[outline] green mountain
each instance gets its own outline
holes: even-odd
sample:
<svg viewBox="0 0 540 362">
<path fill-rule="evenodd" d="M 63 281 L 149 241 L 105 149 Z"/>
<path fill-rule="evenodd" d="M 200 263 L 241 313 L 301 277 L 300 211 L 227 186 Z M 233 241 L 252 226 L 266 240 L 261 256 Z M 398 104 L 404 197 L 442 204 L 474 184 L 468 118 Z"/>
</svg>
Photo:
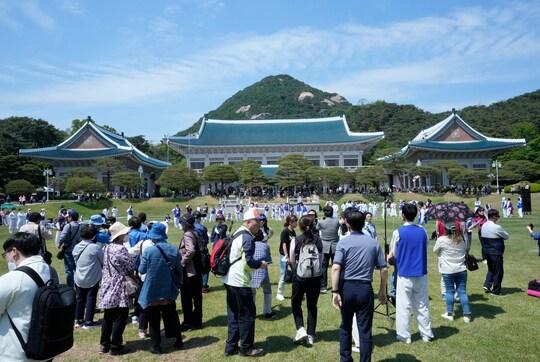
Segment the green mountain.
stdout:
<svg viewBox="0 0 540 362">
<path fill-rule="evenodd" d="M 368 162 L 370 157 L 386 154 L 404 146 L 420 131 L 442 120 L 450 114 L 450 110 L 442 113 L 433 113 L 425 111 L 413 105 L 401 105 L 382 101 L 361 105 L 352 105 L 344 98 L 334 93 L 328 93 L 310 86 L 288 75 L 278 75 L 267 77 L 238 92 L 224 102 L 221 106 L 207 114 L 208 119 L 265 119 L 321 117 L 345 114 L 351 131 L 384 131 L 386 136 L 367 156 Z M 458 111 L 462 118 L 479 131 L 493 137 L 523 137 L 529 141 L 536 137 L 540 128 L 540 89 L 507 100 L 494 103 L 488 106 L 470 106 Z M 190 128 L 177 134 L 182 135 L 198 131 L 201 119 Z"/>
</svg>

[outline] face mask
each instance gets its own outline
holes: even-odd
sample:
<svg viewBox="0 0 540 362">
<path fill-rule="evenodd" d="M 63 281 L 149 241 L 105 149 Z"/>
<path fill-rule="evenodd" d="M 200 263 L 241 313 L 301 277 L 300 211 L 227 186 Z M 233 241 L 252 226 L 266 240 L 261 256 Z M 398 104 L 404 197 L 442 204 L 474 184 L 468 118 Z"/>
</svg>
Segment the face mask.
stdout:
<svg viewBox="0 0 540 362">
<path fill-rule="evenodd" d="M 17 267 L 17 265 L 13 262 L 8 262 L 8 270 L 10 271 L 14 271 Z"/>
</svg>

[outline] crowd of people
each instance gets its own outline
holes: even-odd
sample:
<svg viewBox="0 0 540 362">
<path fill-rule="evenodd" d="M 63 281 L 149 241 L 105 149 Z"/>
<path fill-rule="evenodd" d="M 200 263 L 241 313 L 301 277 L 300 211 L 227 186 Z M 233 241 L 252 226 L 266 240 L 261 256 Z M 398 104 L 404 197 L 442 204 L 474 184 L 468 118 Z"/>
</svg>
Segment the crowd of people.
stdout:
<svg viewBox="0 0 540 362">
<path fill-rule="evenodd" d="M 57 233 L 55 238 L 44 214 L 29 212 L 25 217 L 26 222 L 2 245 L 10 272 L 0 277 L 0 328 L 4 337 L 0 343 L 1 360 L 23 360 L 24 352 L 15 335 L 15 327 L 25 337 L 31 316 L 31 299 L 37 287 L 14 270 L 24 265 L 31 266 L 44 280 L 59 282 L 58 274 L 50 265 L 53 257 L 46 247 L 46 240 L 53 239 L 58 250 L 56 257 L 63 260 L 67 285 L 74 288 L 76 296 L 74 327 L 83 330 L 101 327 L 100 352 L 115 355 L 125 353 L 123 334 L 127 323 L 137 324 L 139 337 L 151 339 L 150 353 L 161 354 L 162 336 L 174 339 L 174 348 L 183 349 L 182 333 L 204 327 L 203 294 L 209 293 L 210 249 L 228 239 L 227 270 L 221 278 L 226 290 L 227 320 L 228 331 L 224 349 L 225 355 L 261 356 L 266 351 L 254 345 L 257 289 L 263 289 L 263 318 L 273 320 L 271 282 L 268 268 L 273 262 L 269 241 L 274 233 L 267 222 L 272 209 L 251 204 L 242 211 L 239 228 L 229 230 L 223 210 L 206 206 L 193 209 L 188 204 L 183 213 L 177 204 L 172 211 L 175 225 L 184 231 L 177 246 L 168 238 L 169 224 L 164 221 L 148 221 L 145 213 L 136 214 L 131 206 L 125 211 L 128 217 L 127 226 L 118 221 L 118 209 L 107 209 L 83 222 L 75 209 L 61 209 L 56 219 Z M 428 237 L 424 203 L 391 202 L 380 205 L 388 215 L 400 213 L 404 223 L 393 232 L 388 256 L 381 247 L 373 220 L 379 211 L 376 204 L 349 201 L 340 207 L 332 202 L 326 204 L 320 217 L 315 209 L 307 210 L 299 203 L 283 216 L 284 226 L 279 235 L 279 277 L 275 298 L 282 304 L 290 283 L 291 307 L 295 330 L 292 342 L 309 346 L 316 344 L 319 295 L 328 293 L 329 281 L 333 305 L 341 314 L 339 339 L 341 361 L 352 361 L 351 352 L 359 352 L 361 361 L 369 361 L 373 350 L 372 327 L 374 309 L 373 272 L 379 269 L 380 281 L 377 298 L 383 304 L 389 301 L 396 306 L 396 339 L 407 344 L 411 343 L 410 318 L 414 314 L 423 341 L 428 342 L 435 338 L 431 325 L 427 269 Z M 499 211 L 477 205 L 474 217 L 466 221 L 437 222 L 433 251 L 437 257 L 446 312 L 441 317 L 451 321 L 456 317 L 456 300 L 460 302 L 463 321 L 469 324 L 473 319 L 473 312 L 468 302 L 466 258 L 471 245 L 473 229 L 477 229 L 488 271 L 483 287 L 486 293 L 496 296 L 501 295 L 504 272 L 503 261 L 504 245 L 509 236 L 498 223 Z M 176 311 L 176 301 L 180 294 L 183 322 Z M 96 307 L 104 313 L 101 323 L 95 320 Z M 540 239 L 531 224 L 529 230 L 533 238 Z M 306 302 L 307 324 L 304 320 L 302 304 Z M 205 221 L 213 224 L 208 231 Z M 392 265 L 393 271 L 390 277 L 387 272 Z M 387 295 L 387 279 L 391 289 Z M 163 320 L 164 331 L 159 330 Z"/>
</svg>

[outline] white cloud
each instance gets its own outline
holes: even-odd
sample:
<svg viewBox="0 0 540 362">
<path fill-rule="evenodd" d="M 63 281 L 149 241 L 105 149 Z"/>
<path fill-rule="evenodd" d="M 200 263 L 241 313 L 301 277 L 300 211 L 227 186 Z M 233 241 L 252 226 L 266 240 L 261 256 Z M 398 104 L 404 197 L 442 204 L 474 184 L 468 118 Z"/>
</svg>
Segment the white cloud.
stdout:
<svg viewBox="0 0 540 362">
<path fill-rule="evenodd" d="M 540 23 L 539 2 L 526 3 L 514 3 L 494 8 L 471 8 L 458 10 L 446 16 L 422 18 L 383 25 L 378 27 L 359 24 L 348 24 L 332 29 L 317 29 L 306 27 L 293 28 L 271 34 L 228 37 L 217 47 L 208 49 L 176 61 L 155 60 L 146 64 L 137 64 L 137 60 L 124 64 L 76 64 L 63 70 L 54 66 L 48 70 L 46 65 L 34 65 L 29 71 L 45 72 L 53 77 L 53 84 L 16 93 L 0 94 L 0 104 L 30 105 L 55 103 L 67 104 L 111 105 L 133 102 L 166 94 L 182 95 L 226 86 L 231 80 L 285 72 L 301 72 L 313 75 L 311 81 L 329 91 L 336 91 L 351 99 L 365 98 L 372 99 L 404 98 L 413 86 L 448 84 L 481 83 L 524 78 L 524 69 L 501 74 L 498 65 L 540 57 L 540 34 L 536 24 Z M 176 26 L 168 16 L 182 12 L 179 7 L 164 9 L 162 18 L 157 18 L 149 25 L 155 33 L 169 34 L 175 32 Z M 221 8 L 220 2 L 210 2 L 212 7 Z M 338 79 L 335 74 L 345 74 Z"/>
<path fill-rule="evenodd" d="M 59 7 L 62 10 L 72 15 L 79 16 L 83 15 L 85 14 L 85 10 L 80 1 L 76 0 L 55 0 L 55 2 Z"/>
</svg>

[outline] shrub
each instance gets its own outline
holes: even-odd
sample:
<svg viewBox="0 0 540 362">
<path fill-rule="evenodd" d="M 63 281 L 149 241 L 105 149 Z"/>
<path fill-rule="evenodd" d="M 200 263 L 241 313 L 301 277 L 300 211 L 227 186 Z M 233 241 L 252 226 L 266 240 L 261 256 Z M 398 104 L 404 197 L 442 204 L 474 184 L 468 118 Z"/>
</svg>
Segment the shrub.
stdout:
<svg viewBox="0 0 540 362">
<path fill-rule="evenodd" d="M 34 190 L 34 186 L 29 182 L 25 180 L 21 179 L 17 179 L 9 182 L 5 185 L 6 193 L 12 196 L 15 196 L 23 194 L 27 195 L 32 193 Z"/>
<path fill-rule="evenodd" d="M 531 193 L 539 193 L 540 191 L 540 183 L 530 183 L 526 181 L 521 181 L 521 182 L 511 185 L 507 185 L 503 188 L 505 193 L 510 193 L 513 186 L 515 191 L 519 190 L 519 188 L 525 186 L 523 185 L 529 184 Z"/>
</svg>

